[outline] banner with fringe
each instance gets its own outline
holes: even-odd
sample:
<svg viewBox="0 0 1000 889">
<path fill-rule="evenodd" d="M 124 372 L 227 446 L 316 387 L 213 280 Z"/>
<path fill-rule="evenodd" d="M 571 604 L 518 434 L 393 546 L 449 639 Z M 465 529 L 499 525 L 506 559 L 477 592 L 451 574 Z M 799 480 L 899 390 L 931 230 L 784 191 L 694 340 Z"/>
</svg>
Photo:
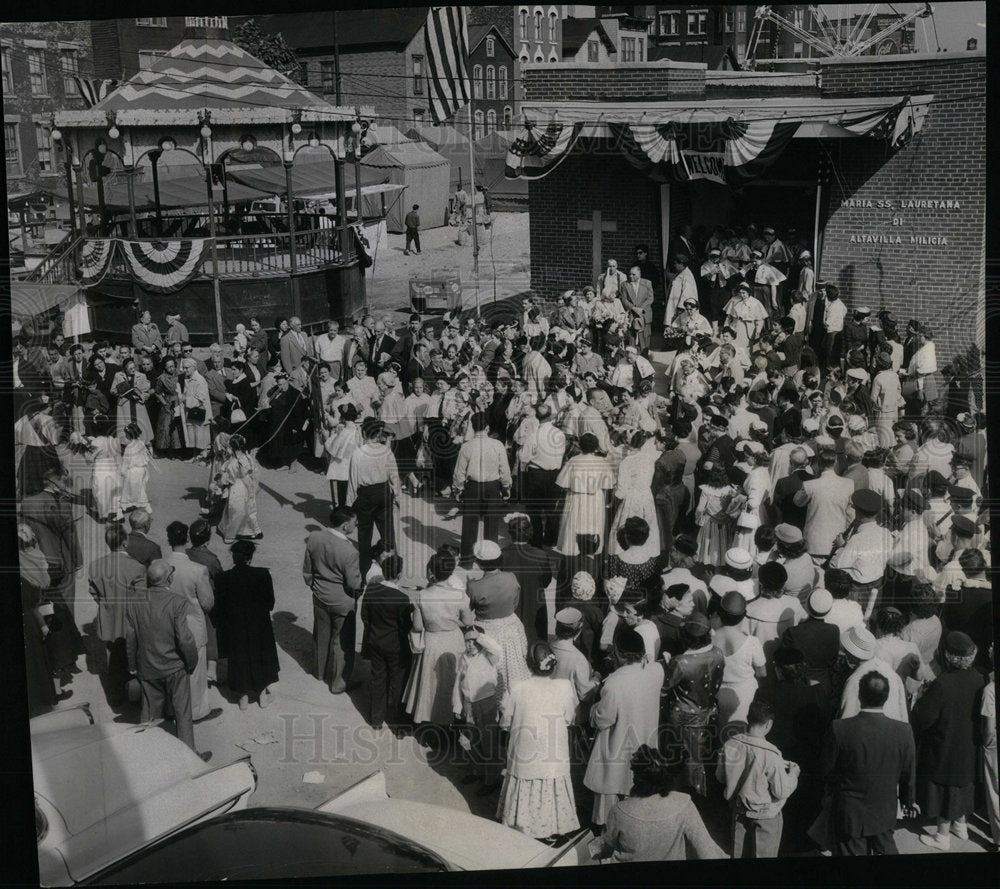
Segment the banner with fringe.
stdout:
<svg viewBox="0 0 1000 889">
<path fill-rule="evenodd" d="M 198 273 L 209 248 L 209 239 L 189 239 L 180 241 L 119 241 L 131 273 L 144 288 L 157 293 L 168 293 L 179 289 Z"/>
<path fill-rule="evenodd" d="M 102 280 L 107 271 L 114 252 L 114 241 L 110 239 L 87 239 L 81 244 L 79 269 L 83 286 L 92 286 Z"/>
<path fill-rule="evenodd" d="M 582 129 L 582 123 L 568 124 L 551 123 L 543 127 L 538 125 L 528 125 L 511 144 L 507 153 L 505 175 L 507 179 L 523 178 L 528 179 L 540 179 L 552 172 L 568 155 L 577 141 Z"/>
</svg>

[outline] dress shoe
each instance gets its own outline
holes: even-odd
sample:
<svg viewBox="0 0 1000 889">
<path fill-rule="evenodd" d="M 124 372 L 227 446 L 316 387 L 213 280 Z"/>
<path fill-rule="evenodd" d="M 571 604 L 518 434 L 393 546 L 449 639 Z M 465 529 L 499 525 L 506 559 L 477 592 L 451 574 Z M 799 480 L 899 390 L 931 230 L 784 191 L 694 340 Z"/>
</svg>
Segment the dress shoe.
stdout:
<svg viewBox="0 0 1000 889">
<path fill-rule="evenodd" d="M 960 839 L 965 840 L 969 840 L 968 828 L 967 823 L 952 822 L 950 827 L 951 833 Z"/>
<path fill-rule="evenodd" d="M 273 693 L 266 689 L 260 693 L 258 700 L 259 707 L 264 710 L 270 705 Z"/>
<path fill-rule="evenodd" d="M 347 690 L 347 684 L 343 680 L 339 680 L 330 685 L 330 690 L 331 694 L 337 695 L 345 693 Z"/>
<path fill-rule="evenodd" d="M 213 708 L 206 716 L 193 720 L 193 724 L 200 724 L 216 718 L 222 714 L 223 710 L 222 708 Z"/>
<path fill-rule="evenodd" d="M 238 704 L 241 711 L 246 711 L 248 708 L 249 700 L 247 695 L 242 695 L 239 700 Z"/>
<path fill-rule="evenodd" d="M 198 756 L 205 762 L 210 761 L 213 755 L 212 751 L 206 751 L 198 754 Z"/>
<path fill-rule="evenodd" d="M 940 833 L 933 835 L 922 835 L 920 838 L 922 844 L 944 851 L 950 851 L 950 835 L 941 835 Z"/>
</svg>

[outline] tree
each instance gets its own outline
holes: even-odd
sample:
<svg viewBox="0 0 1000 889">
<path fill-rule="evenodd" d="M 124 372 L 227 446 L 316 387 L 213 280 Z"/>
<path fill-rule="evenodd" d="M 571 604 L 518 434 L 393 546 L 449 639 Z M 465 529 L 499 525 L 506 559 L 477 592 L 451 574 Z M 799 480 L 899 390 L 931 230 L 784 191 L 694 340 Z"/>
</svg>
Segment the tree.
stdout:
<svg viewBox="0 0 1000 889">
<path fill-rule="evenodd" d="M 303 71 L 302 66 L 294 50 L 288 46 L 280 33 L 276 35 L 268 34 L 261 30 L 254 20 L 250 19 L 233 30 L 232 37 L 234 43 L 263 62 L 296 82 L 301 83 Z"/>
</svg>

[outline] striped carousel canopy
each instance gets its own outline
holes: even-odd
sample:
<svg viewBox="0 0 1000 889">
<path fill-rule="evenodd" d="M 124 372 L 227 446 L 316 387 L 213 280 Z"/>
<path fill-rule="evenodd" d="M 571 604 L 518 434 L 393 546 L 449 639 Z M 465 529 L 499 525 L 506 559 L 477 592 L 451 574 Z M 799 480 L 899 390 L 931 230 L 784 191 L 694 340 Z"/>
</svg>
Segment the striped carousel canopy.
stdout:
<svg viewBox="0 0 1000 889">
<path fill-rule="evenodd" d="M 118 123 L 128 125 L 149 125 L 178 123 L 205 110 L 210 111 L 212 123 L 274 123 L 291 121 L 293 111 L 300 114 L 303 121 L 353 121 L 356 109 L 336 107 L 228 40 L 187 38 L 90 109 L 57 115 L 57 123 L 69 125 L 105 122 L 107 112 L 115 112 Z"/>
</svg>

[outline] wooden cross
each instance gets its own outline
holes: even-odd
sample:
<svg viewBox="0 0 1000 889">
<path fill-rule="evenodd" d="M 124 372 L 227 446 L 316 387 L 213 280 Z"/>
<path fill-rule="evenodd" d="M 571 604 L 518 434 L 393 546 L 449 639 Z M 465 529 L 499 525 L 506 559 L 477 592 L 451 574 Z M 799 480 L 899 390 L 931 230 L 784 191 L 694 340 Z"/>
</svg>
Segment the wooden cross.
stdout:
<svg viewBox="0 0 1000 889">
<path fill-rule="evenodd" d="M 577 220 L 577 231 L 592 231 L 593 268 L 592 273 L 592 281 L 596 285 L 602 270 L 603 257 L 602 252 L 602 236 L 604 232 L 612 233 L 617 231 L 617 224 L 613 221 L 602 222 L 600 210 L 593 210 L 592 219 L 585 219 Z"/>
</svg>

